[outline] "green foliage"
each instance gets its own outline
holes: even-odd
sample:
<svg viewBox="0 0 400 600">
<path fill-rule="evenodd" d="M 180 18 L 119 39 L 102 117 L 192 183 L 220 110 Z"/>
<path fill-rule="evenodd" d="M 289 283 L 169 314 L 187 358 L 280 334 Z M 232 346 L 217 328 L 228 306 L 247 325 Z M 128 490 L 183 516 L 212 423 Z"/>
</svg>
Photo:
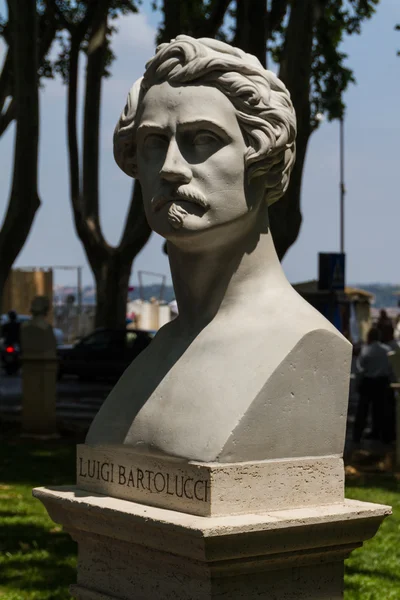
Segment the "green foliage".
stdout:
<svg viewBox="0 0 400 600">
<path fill-rule="evenodd" d="M 70 36 L 64 31 L 62 31 L 57 34 L 57 41 L 59 49 L 57 59 L 52 62 L 51 66 L 52 72 L 59 75 L 62 79 L 65 84 L 67 84 L 69 80 L 69 63 L 70 41 Z"/>
<path fill-rule="evenodd" d="M 48 56 L 52 43 L 40 59 L 38 75 L 39 79 L 46 78 L 52 78 L 57 74 L 61 76 L 65 84 L 68 82 L 68 63 L 70 47 L 70 36 L 88 17 L 94 6 L 93 0 L 37 0 L 36 4 L 39 21 L 39 36 L 38 43 L 41 44 L 41 38 L 48 34 L 49 29 L 54 28 L 54 40 L 58 45 L 59 51 L 55 60 L 50 60 Z M 115 57 L 111 47 L 111 39 L 113 34 L 117 32 L 117 28 L 110 23 L 122 15 L 136 12 L 142 0 L 109 0 L 108 11 L 109 24 L 107 31 L 107 49 L 105 61 L 104 76 L 107 77 L 111 74 L 109 69 Z M 0 16 L 0 35 L 6 39 L 7 29 L 7 19 Z M 85 52 L 90 34 L 90 22 L 82 42 L 81 50 Z"/>
<path fill-rule="evenodd" d="M 379 0 L 330 0 L 325 6 L 318 20 L 315 32 L 313 52 L 311 104 L 312 124 L 315 128 L 318 124 L 315 117 L 318 113 L 325 113 L 329 120 L 342 118 L 344 114 L 343 93 L 350 83 L 355 83 L 353 71 L 344 64 L 348 56 L 338 49 L 343 40 L 344 35 L 360 34 L 362 22 L 373 15 Z"/>
<path fill-rule="evenodd" d="M 63 26 L 57 36 L 57 40 L 59 47 L 57 59 L 53 62 L 52 67 L 54 73 L 59 74 L 66 85 L 69 79 L 69 62 L 71 37 L 84 23 L 88 18 L 93 8 L 93 3 L 89 0 L 77 2 L 69 0 L 61 2 L 56 0 L 58 15 L 63 22 Z M 132 0 L 109 0 L 108 7 L 107 46 L 104 68 L 104 77 L 110 77 L 110 67 L 115 57 L 111 47 L 111 37 L 119 30 L 111 22 L 121 16 L 124 15 L 137 12 L 140 1 L 135 2 Z M 82 40 L 80 49 L 86 53 L 91 32 L 90 19 Z"/>
<path fill-rule="evenodd" d="M 355 83 L 354 73 L 346 64 L 347 54 L 340 51 L 340 46 L 345 35 L 360 34 L 362 22 L 372 17 L 380 0 L 328 0 L 325 4 L 320 3 L 316 10 L 316 24 L 314 34 L 312 64 L 312 74 L 310 100 L 311 108 L 311 125 L 314 130 L 319 125 L 318 114 L 325 114 L 329 120 L 339 119 L 343 117 L 344 113 L 343 93 L 350 83 Z M 286 12 L 280 23 L 272 33 L 268 48 L 274 61 L 279 64 L 285 41 L 287 19 Z"/>
<path fill-rule="evenodd" d="M 346 496 L 353 499 L 389 505 L 393 507 L 393 515 L 385 520 L 372 540 L 367 541 L 362 548 L 355 550 L 346 561 L 345 582 L 345 600 L 397 600 L 400 596 L 400 577 L 398 567 L 400 559 L 400 543 L 399 539 L 400 523 L 400 486 L 395 477 L 380 475 L 365 480 L 359 483 L 348 483 L 346 490 Z"/>
</svg>

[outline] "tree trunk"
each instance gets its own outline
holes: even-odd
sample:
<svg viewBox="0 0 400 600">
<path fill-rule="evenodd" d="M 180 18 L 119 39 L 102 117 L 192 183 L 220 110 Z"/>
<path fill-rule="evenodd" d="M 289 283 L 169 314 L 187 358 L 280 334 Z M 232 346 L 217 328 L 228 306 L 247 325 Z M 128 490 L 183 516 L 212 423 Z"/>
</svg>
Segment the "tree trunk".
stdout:
<svg viewBox="0 0 400 600">
<path fill-rule="evenodd" d="M 223 24 L 227 10 L 228 10 L 231 0 L 213 0 L 209 5 L 209 13 L 207 19 L 203 20 L 201 24 L 197 27 L 195 32 L 197 37 L 210 37 L 214 38 Z"/>
<path fill-rule="evenodd" d="M 177 35 L 184 32 L 182 29 L 182 20 L 183 22 L 182 14 L 184 6 L 184 0 L 164 0 L 164 5 L 163 9 L 164 15 L 164 19 L 163 30 L 159 41 L 164 42 L 168 42 Z"/>
<path fill-rule="evenodd" d="M 270 208 L 270 227 L 279 258 L 282 259 L 289 248 L 297 239 L 300 229 L 302 220 L 300 204 L 302 177 L 307 147 L 311 133 L 310 116 L 310 88 L 313 34 L 315 19 L 314 0 L 296 0 L 292 5 L 287 28 L 286 38 L 281 61 L 279 76 L 289 89 L 297 118 L 297 155 L 288 189 L 284 196 Z"/>
<path fill-rule="evenodd" d="M 180 34 L 186 34 L 197 38 L 204 37 L 215 37 L 218 31 L 222 25 L 231 0 L 212 0 L 208 6 L 208 15 L 206 18 L 202 0 L 164 0 L 163 5 L 164 21 L 163 26 L 158 37 L 158 42 L 168 42 Z"/>
<path fill-rule="evenodd" d="M 129 282 L 133 261 L 148 240 L 152 233 L 145 216 L 140 185 L 137 180 L 133 186 L 131 202 L 120 244 L 116 247 L 107 246 L 107 250 L 98 253 L 95 260 L 91 265 L 95 279 L 97 296 L 95 322 L 96 327 L 123 328 L 126 322 L 126 310 Z"/>
<path fill-rule="evenodd" d="M 297 137 L 296 150 L 296 160 L 292 172 L 289 186 L 284 196 L 269 208 L 270 227 L 278 257 L 282 260 L 288 249 L 293 245 L 297 238 L 301 227 L 302 218 L 300 206 L 302 178 L 309 136 L 304 134 Z"/>
<path fill-rule="evenodd" d="M 260 61 L 264 68 L 266 67 L 267 13 L 265 0 L 253 0 L 250 2 L 247 0 L 237 0 L 236 5 L 236 30 L 233 44 L 248 53 L 255 55 Z"/>
<path fill-rule="evenodd" d="M 37 24 L 36 3 L 29 0 L 8 0 L 10 30 L 12 45 L 12 62 L 14 85 L 15 114 L 17 123 L 15 143 L 13 181 L 7 211 L 0 232 L 0 308 L 1 308 L 3 289 L 10 270 L 29 234 L 36 212 L 40 205 L 37 187 L 37 178 L 39 119 L 37 57 Z"/>
<path fill-rule="evenodd" d="M 133 260 L 146 243 L 151 233 L 145 217 L 140 185 L 136 181 L 134 185 L 131 202 L 120 244 L 116 248 L 107 243 L 102 233 L 99 216 L 99 131 L 102 82 L 107 44 L 107 16 L 109 8 L 107 0 L 103 0 L 96 5 L 96 11 L 92 19 L 87 19 L 71 33 L 71 41 L 69 61 L 68 110 L 68 139 L 70 182 L 70 193 L 76 231 L 82 243 L 95 279 L 97 297 L 95 323 L 97 327 L 121 328 L 125 326 L 126 318 L 126 307 L 129 281 Z M 77 79 L 79 54 L 87 29 L 91 29 L 87 53 L 88 57 L 87 65 L 84 116 L 83 157 L 83 175 L 81 179 L 77 133 Z"/>
<path fill-rule="evenodd" d="M 108 1 L 99 1 L 99 12 L 94 21 L 88 45 L 87 54 L 86 82 L 83 129 L 83 169 L 82 173 L 84 206 L 84 212 L 83 216 L 90 232 L 91 237 L 94 236 L 97 253 L 97 244 L 106 247 L 106 242 L 102 234 L 99 219 L 99 144 L 100 114 L 102 90 L 102 80 L 104 75 L 105 61 L 107 49 L 107 43 Z M 97 260 L 97 256 L 92 259 L 89 255 L 89 261 Z"/>
<path fill-rule="evenodd" d="M 108 254 L 99 268 L 97 266 L 93 269 L 95 278 L 97 294 L 97 300 L 95 322 L 95 327 L 124 328 L 126 321 L 126 308 L 129 282 L 132 265 L 132 260 L 124 260 L 124 256 L 120 254 L 117 250 L 113 249 L 113 251 Z"/>
<path fill-rule="evenodd" d="M 11 94 L 11 83 L 12 61 L 11 54 L 8 48 L 0 76 L 0 115 L 4 110 L 4 106 L 8 96 Z"/>
<path fill-rule="evenodd" d="M 13 35 L 12 31 L 3 36 L 9 45 L 0 76 L 0 138 L 10 124 L 16 117 L 14 95 L 14 84 L 12 48 L 10 48 L 10 39 Z M 36 23 L 31 25 L 36 28 L 35 37 L 37 40 L 37 57 L 36 55 L 38 75 L 42 66 L 55 38 L 58 27 L 55 14 L 55 6 L 53 2 L 46 2 L 45 10 L 40 16 L 36 16 Z M 11 97 L 11 101 L 5 111 L 4 109 L 6 102 L 9 97 Z M 9 19 L 9 24 L 12 17 L 10 12 Z M 11 28 L 7 24 L 6 29 Z"/>
</svg>

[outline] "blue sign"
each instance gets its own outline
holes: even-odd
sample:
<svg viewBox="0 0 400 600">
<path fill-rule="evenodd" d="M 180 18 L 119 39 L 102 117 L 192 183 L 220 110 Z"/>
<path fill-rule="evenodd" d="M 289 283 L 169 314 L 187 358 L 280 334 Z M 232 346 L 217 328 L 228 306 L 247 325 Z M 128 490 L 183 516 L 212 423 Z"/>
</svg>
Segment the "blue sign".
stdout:
<svg viewBox="0 0 400 600">
<path fill-rule="evenodd" d="M 344 290 L 345 284 L 345 253 L 319 253 L 319 271 L 318 290 Z"/>
</svg>

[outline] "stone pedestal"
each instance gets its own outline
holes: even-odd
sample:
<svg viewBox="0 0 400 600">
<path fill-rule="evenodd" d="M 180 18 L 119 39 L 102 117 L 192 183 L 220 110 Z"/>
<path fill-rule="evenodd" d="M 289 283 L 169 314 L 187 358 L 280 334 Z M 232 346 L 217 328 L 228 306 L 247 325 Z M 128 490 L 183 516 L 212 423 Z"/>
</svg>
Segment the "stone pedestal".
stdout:
<svg viewBox="0 0 400 600">
<path fill-rule="evenodd" d="M 340 456 L 322 456 L 238 463 L 202 463 L 169 457 L 144 454 L 123 446 L 92 446 L 84 444 L 77 447 L 77 487 L 36 490 L 33 494 L 44 503 L 52 519 L 63 526 L 79 544 L 78 582 L 70 590 L 77 600 L 229 600 L 270 598 L 276 600 L 338 600 L 343 598 L 343 561 L 352 550 L 374 535 L 385 515 L 390 514 L 390 507 L 344 500 L 344 465 Z"/>
<path fill-rule="evenodd" d="M 77 487 L 83 490 L 153 506 L 204 517 L 256 513 L 264 513 L 271 510 L 326 505 L 344 501 L 344 475 L 343 460 L 338 456 L 325 456 L 233 463 L 204 463 L 163 456 L 147 455 L 125 446 L 94 446 L 82 444 L 77 446 Z"/>
<path fill-rule="evenodd" d="M 23 355 L 22 366 L 22 384 L 23 392 L 22 415 L 22 432 L 27 435 L 52 437 L 57 436 L 56 419 L 56 388 L 58 361 L 56 357 L 46 357 L 46 355 L 29 355 Z"/>
<path fill-rule="evenodd" d="M 50 308 L 49 298 L 43 296 L 36 296 L 32 301 L 31 306 L 32 320 L 24 323 L 21 329 L 22 369 L 23 402 L 22 411 L 22 431 L 26 436 L 57 437 L 56 422 L 56 386 L 58 362 L 57 357 L 56 342 L 52 326 L 45 320 Z"/>
<path fill-rule="evenodd" d="M 72 595 L 79 600 L 240 600 L 264 599 L 285 600 L 339 600 L 343 598 L 343 561 L 352 550 L 374 535 L 384 517 L 390 513 L 390 507 L 348 500 L 328 505 L 231 516 L 202 517 L 117 499 L 71 487 L 53 489 L 37 488 L 33 495 L 43 502 L 53 520 L 63 526 L 79 544 L 78 581 L 71 588 Z"/>
</svg>

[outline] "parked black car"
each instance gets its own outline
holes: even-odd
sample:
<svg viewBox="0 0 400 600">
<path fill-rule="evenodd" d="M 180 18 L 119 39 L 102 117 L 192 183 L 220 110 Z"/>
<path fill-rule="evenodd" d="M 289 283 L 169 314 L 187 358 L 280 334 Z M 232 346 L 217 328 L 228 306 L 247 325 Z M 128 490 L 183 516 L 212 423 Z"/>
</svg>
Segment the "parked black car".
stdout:
<svg viewBox="0 0 400 600">
<path fill-rule="evenodd" d="M 118 379 L 136 356 L 148 346 L 156 332 L 128 329 L 124 330 L 98 329 L 72 346 L 59 346 L 57 350 L 59 361 L 59 379 L 64 375 L 76 375 L 83 379 L 106 378 Z"/>
</svg>

